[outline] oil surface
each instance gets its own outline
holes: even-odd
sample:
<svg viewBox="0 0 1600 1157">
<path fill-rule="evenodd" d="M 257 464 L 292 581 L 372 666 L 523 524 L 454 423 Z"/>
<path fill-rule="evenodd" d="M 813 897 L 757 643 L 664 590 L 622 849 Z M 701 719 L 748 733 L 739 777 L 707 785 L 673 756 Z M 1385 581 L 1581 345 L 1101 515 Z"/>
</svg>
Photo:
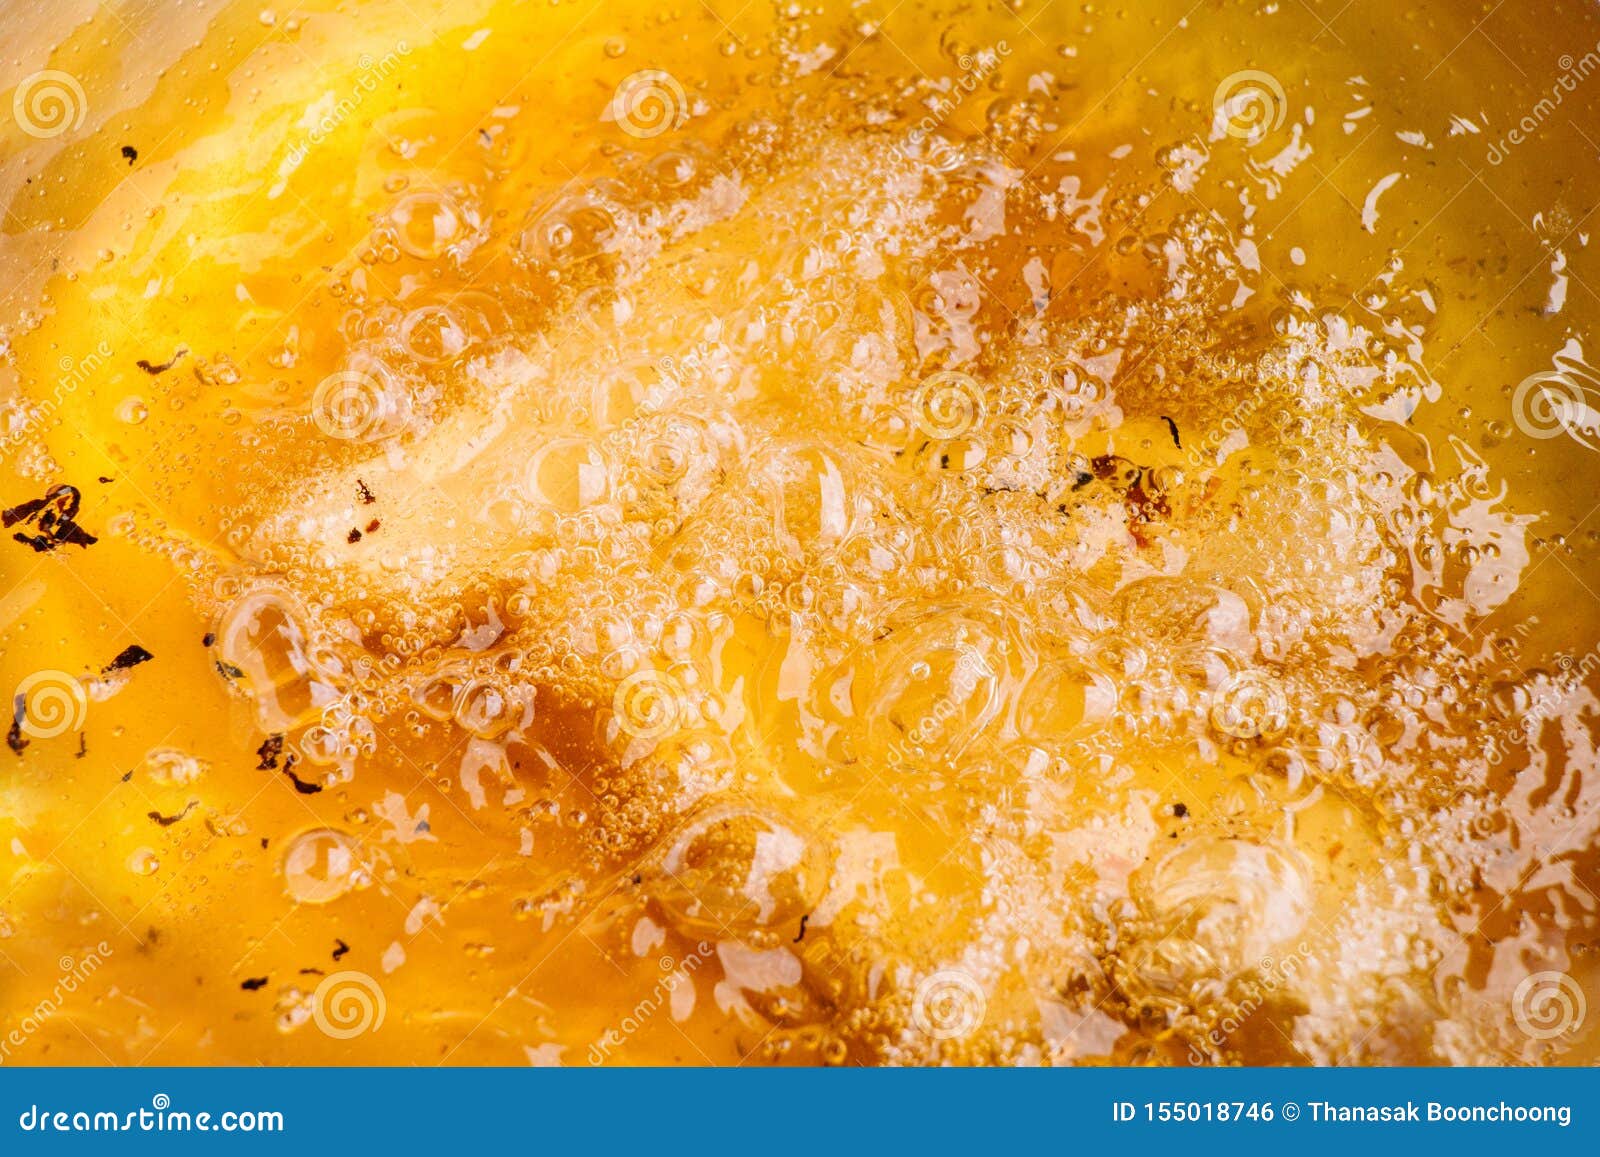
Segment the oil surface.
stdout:
<svg viewBox="0 0 1600 1157">
<path fill-rule="evenodd" d="M 1600 10 L 1572 1 L 1525 14 L 1465 4 L 711 4 L 200 4 L 161 12 L 7 4 L 0 155 L 1 674 L 15 702 L 0 810 L 0 1060 L 18 1063 L 1581 1063 L 1594 1060 L 1600 908 L 1595 487 L 1600 434 L 1592 215 L 1600 198 Z"/>
</svg>

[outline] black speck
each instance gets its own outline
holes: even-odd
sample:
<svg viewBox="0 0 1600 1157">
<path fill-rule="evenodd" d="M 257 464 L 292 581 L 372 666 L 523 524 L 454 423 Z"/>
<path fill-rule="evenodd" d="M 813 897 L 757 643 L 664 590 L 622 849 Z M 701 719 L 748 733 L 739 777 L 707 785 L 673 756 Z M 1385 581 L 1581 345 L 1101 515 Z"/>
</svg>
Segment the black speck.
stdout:
<svg viewBox="0 0 1600 1157">
<path fill-rule="evenodd" d="M 357 483 L 358 497 L 363 504 L 371 504 L 376 501 L 376 497 L 364 481 L 358 478 Z"/>
<path fill-rule="evenodd" d="M 80 732 L 79 737 L 80 741 L 78 750 L 75 754 L 75 758 L 81 759 L 86 757 L 87 753 L 86 738 L 86 733 Z"/>
<path fill-rule="evenodd" d="M 138 158 L 138 154 L 137 149 L 129 145 L 123 145 L 120 150 L 121 156 L 126 159 L 131 167 Z"/>
<path fill-rule="evenodd" d="M 255 991 L 265 986 L 268 983 L 269 977 L 257 977 L 255 978 L 248 978 L 241 982 L 241 988 L 246 991 Z"/>
<path fill-rule="evenodd" d="M 132 770 L 129 770 L 120 777 L 120 781 L 124 783 L 130 782 L 134 774 Z"/>
<path fill-rule="evenodd" d="M 154 658 L 153 654 L 138 644 L 132 644 L 119 653 L 103 670 L 101 674 L 107 674 L 128 669 L 149 661 Z"/>
<path fill-rule="evenodd" d="M 257 769 L 262 770 L 275 769 L 278 765 L 278 757 L 282 753 L 284 744 L 284 737 L 281 733 L 268 737 L 258 748 L 256 752 L 259 758 Z"/>
<path fill-rule="evenodd" d="M 301 780 L 292 770 L 297 758 L 291 753 L 286 759 L 282 772 L 290 779 L 298 793 L 307 795 L 320 793 L 323 789 L 322 785 Z"/>
<path fill-rule="evenodd" d="M 337 961 L 350 951 L 350 946 L 341 939 L 336 938 L 335 943 L 336 946 L 332 952 L 332 959 Z"/>
<path fill-rule="evenodd" d="M 167 362 L 156 364 L 144 359 L 140 359 L 135 363 L 141 370 L 153 376 L 159 375 L 172 369 L 189 351 L 181 345 Z"/>
<path fill-rule="evenodd" d="M 1092 474 L 1085 472 L 1079 472 L 1076 477 L 1073 485 L 1072 490 L 1076 491 L 1091 483 L 1095 479 Z"/>
<path fill-rule="evenodd" d="M 59 484 L 50 487 L 42 498 L 30 500 L 0 512 L 0 524 L 8 528 L 18 523 L 37 523 L 40 534 L 29 535 L 19 531 L 12 538 L 42 554 L 65 544 L 87 547 L 99 541 L 96 537 L 87 533 L 74 521 L 80 505 L 80 492 L 71 485 Z"/>
<path fill-rule="evenodd" d="M 798 933 L 792 942 L 797 943 L 801 942 L 805 936 L 809 919 L 809 914 L 803 914 L 800 920 Z"/>
<path fill-rule="evenodd" d="M 29 741 L 23 737 L 20 724 L 20 718 L 15 715 L 7 734 L 7 744 L 14 753 L 21 755 L 24 749 L 29 745 Z"/>
<path fill-rule="evenodd" d="M 362 537 L 362 532 L 358 529 L 352 528 L 347 535 L 347 543 L 354 544 L 360 541 Z"/>
<path fill-rule="evenodd" d="M 269 844 L 269 838 L 265 837 L 261 837 L 259 843 L 261 848 L 266 849 Z"/>
<path fill-rule="evenodd" d="M 203 647 L 211 647 L 215 642 L 216 638 L 215 634 L 211 632 L 208 632 L 203 636 L 202 643 Z"/>
<path fill-rule="evenodd" d="M 1179 802 L 1173 805 L 1173 814 L 1178 818 L 1183 818 L 1188 816 L 1189 810 L 1186 804 Z"/>
<path fill-rule="evenodd" d="M 108 484 L 114 481 L 113 477 L 103 476 L 98 476 L 97 481 L 102 484 Z"/>
<path fill-rule="evenodd" d="M 191 800 L 181 812 L 168 816 L 164 816 L 157 811 L 153 810 L 147 813 L 148 817 L 160 826 L 165 827 L 171 826 L 186 817 L 192 809 L 196 806 L 198 801 Z"/>
<path fill-rule="evenodd" d="M 216 669 L 226 678 L 233 680 L 243 679 L 245 676 L 243 670 L 234 664 L 219 660 L 215 662 Z"/>
<path fill-rule="evenodd" d="M 1167 424 L 1170 433 L 1176 447 L 1181 450 L 1181 442 L 1177 425 L 1174 420 L 1165 415 L 1161 415 L 1161 420 Z"/>
</svg>

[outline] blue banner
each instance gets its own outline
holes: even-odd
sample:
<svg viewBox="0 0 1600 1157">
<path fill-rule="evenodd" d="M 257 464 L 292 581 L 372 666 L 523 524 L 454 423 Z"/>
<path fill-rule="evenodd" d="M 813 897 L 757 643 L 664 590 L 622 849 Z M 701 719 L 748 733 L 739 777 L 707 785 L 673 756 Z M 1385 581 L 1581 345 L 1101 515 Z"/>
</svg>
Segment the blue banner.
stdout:
<svg viewBox="0 0 1600 1157">
<path fill-rule="evenodd" d="M 1231 1152 L 1399 1152 L 1434 1143 L 1458 1153 L 1534 1151 L 1591 1152 L 1600 1135 L 1599 1080 L 1592 1069 L 1444 1069 L 1332 1070 L 1248 1069 L 911 1070 L 151 1069 L 9 1069 L 0 1071 L 0 1153 L 41 1153 L 61 1150 L 168 1151 L 183 1147 L 365 1153 L 487 1143 L 523 1151 L 638 1152 L 706 1148 L 761 1157 L 790 1153 L 1002 1152 L 1012 1144 L 1072 1153 L 1094 1144 L 1108 1153 L 1149 1153 L 1158 1145 L 1227 1146 Z"/>
</svg>

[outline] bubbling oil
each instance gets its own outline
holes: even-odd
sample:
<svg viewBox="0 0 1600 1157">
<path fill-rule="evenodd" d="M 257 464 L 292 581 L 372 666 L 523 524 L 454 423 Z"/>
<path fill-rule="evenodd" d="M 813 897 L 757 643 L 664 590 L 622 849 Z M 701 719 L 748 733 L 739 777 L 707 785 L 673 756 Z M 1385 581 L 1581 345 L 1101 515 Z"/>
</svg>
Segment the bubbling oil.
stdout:
<svg viewBox="0 0 1600 1157">
<path fill-rule="evenodd" d="M 1467 149 L 1532 90 L 1497 81 L 1489 108 L 1455 68 L 1416 86 L 1407 54 L 1471 31 L 1450 5 L 1416 6 L 1418 44 L 1365 59 L 1341 40 L 1307 54 L 1306 13 L 1208 6 L 1202 34 L 1175 5 L 1124 11 L 765 8 L 729 17 L 607 4 L 602 11 L 507 8 L 301 12 L 291 22 L 230 9 L 142 95 L 90 94 L 126 105 L 70 150 L 15 153 L 13 254 L 47 231 L 65 256 L 0 343 L 13 384 L 11 489 L 74 485 L 97 543 L 10 554 L 6 673 L 50 669 L 84 705 L 74 728 L 19 733 L 5 930 L 23 960 L 49 960 L 106 937 L 109 983 L 33 1044 L 41 1060 L 818 1063 L 1575 1063 L 1595 1054 L 1581 1014 L 1549 1033 L 1550 1005 L 1594 989 L 1596 623 L 1586 588 L 1588 447 L 1511 423 L 1516 379 L 1553 367 L 1579 379 L 1593 301 L 1517 281 L 1532 251 L 1556 277 L 1581 277 L 1594 162 L 1569 159 L 1565 185 L 1522 170 L 1513 190 Z M 121 135 L 149 141 L 128 181 L 110 187 L 85 156 Z M 1574 4 L 1515 48 L 1596 41 L 1595 13 Z M 46 367 L 97 357 L 86 387 L 50 393 Z M 361 986 L 363 1023 L 341 1022 L 334 980 Z M 104 661 L 133 640 L 154 656 L 124 671 Z M 1532 239 L 1489 237 L 1507 213 L 1526 216 Z M 1500 206 L 1447 195 L 1493 181 Z M 1464 171 L 1437 197 L 1439 158 Z M 1499 309 L 1536 289 L 1544 310 Z"/>
</svg>

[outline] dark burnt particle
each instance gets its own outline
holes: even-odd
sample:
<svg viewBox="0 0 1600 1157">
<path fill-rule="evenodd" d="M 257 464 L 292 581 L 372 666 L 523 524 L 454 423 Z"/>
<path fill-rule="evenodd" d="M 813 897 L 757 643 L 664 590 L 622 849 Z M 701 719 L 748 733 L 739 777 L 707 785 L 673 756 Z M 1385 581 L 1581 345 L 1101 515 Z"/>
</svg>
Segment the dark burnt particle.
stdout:
<svg viewBox="0 0 1600 1157">
<path fill-rule="evenodd" d="M 138 153 L 136 148 L 130 145 L 123 145 L 120 150 L 121 156 L 127 160 L 130 167 L 135 163 L 138 157 Z"/>
<path fill-rule="evenodd" d="M 365 528 L 366 533 L 370 534 L 378 530 L 380 526 L 380 521 L 376 519 L 372 519 Z"/>
<path fill-rule="evenodd" d="M 376 497 L 364 481 L 358 478 L 356 481 L 358 497 L 363 504 L 371 504 L 376 501 Z"/>
<path fill-rule="evenodd" d="M 1173 814 L 1178 818 L 1184 818 L 1188 816 L 1189 810 L 1186 804 L 1179 802 L 1173 805 Z"/>
<path fill-rule="evenodd" d="M 139 368 L 148 374 L 155 376 L 168 372 L 176 366 L 188 352 L 187 348 L 180 346 L 169 360 L 163 363 L 153 363 L 145 359 L 140 359 L 135 363 Z"/>
<path fill-rule="evenodd" d="M 202 639 L 202 646 L 209 647 L 215 643 L 216 638 L 215 634 L 211 632 L 207 632 Z"/>
<path fill-rule="evenodd" d="M 320 793 L 323 789 L 322 785 L 305 781 L 299 778 L 293 770 L 296 760 L 295 755 L 291 754 L 286 757 L 282 771 L 290 780 L 298 793 L 307 795 Z"/>
<path fill-rule="evenodd" d="M 97 481 L 101 484 L 108 484 L 114 481 L 114 478 L 107 476 L 98 476 Z"/>
<path fill-rule="evenodd" d="M 14 715 L 13 719 L 7 733 L 7 745 L 14 753 L 21 755 L 25 748 L 29 745 L 29 741 L 22 735 L 20 717 Z"/>
<path fill-rule="evenodd" d="M 341 939 L 335 939 L 335 946 L 331 954 L 333 960 L 338 961 L 350 951 L 350 946 Z"/>
<path fill-rule="evenodd" d="M 1171 418 L 1165 415 L 1161 415 L 1161 420 L 1168 426 L 1170 434 L 1176 447 L 1181 450 L 1181 440 L 1176 422 Z"/>
<path fill-rule="evenodd" d="M 20 524 L 36 524 L 40 533 L 31 535 L 18 531 L 13 536 L 14 540 L 42 553 L 67 545 L 86 547 L 97 542 L 97 538 L 83 530 L 75 521 L 80 503 L 80 493 L 74 486 L 59 484 L 49 488 L 43 498 L 28 501 L 0 512 L 0 524 L 7 528 Z"/>
<path fill-rule="evenodd" d="M 153 654 L 138 644 L 132 644 L 119 653 L 102 671 L 103 675 L 133 668 L 154 658 Z"/>
<path fill-rule="evenodd" d="M 239 680 L 245 677 L 243 670 L 236 665 L 225 661 L 217 660 L 214 664 L 219 673 L 229 680 Z"/>
<path fill-rule="evenodd" d="M 352 544 L 358 543 L 362 537 L 362 532 L 358 529 L 352 528 L 347 535 L 347 543 Z"/>
<path fill-rule="evenodd" d="M 79 736 L 79 748 L 75 754 L 75 758 L 81 759 L 85 758 L 87 754 L 86 733 L 80 731 Z"/>
<path fill-rule="evenodd" d="M 192 800 L 179 812 L 171 815 L 165 816 L 158 811 L 153 810 L 147 813 L 148 817 L 161 827 L 168 827 L 184 819 L 199 802 Z"/>
<path fill-rule="evenodd" d="M 798 933 L 792 942 L 797 943 L 801 942 L 805 936 L 809 919 L 809 914 L 803 914 L 800 920 Z"/>
<path fill-rule="evenodd" d="M 268 737 L 258 748 L 256 752 L 259 759 L 257 770 L 264 770 L 276 769 L 278 765 L 278 757 L 282 754 L 284 743 L 284 737 L 281 733 Z"/>
<path fill-rule="evenodd" d="M 269 981 L 269 977 L 256 977 L 254 978 L 248 978 L 242 981 L 240 987 L 246 991 L 255 991 L 264 987 Z"/>
</svg>

